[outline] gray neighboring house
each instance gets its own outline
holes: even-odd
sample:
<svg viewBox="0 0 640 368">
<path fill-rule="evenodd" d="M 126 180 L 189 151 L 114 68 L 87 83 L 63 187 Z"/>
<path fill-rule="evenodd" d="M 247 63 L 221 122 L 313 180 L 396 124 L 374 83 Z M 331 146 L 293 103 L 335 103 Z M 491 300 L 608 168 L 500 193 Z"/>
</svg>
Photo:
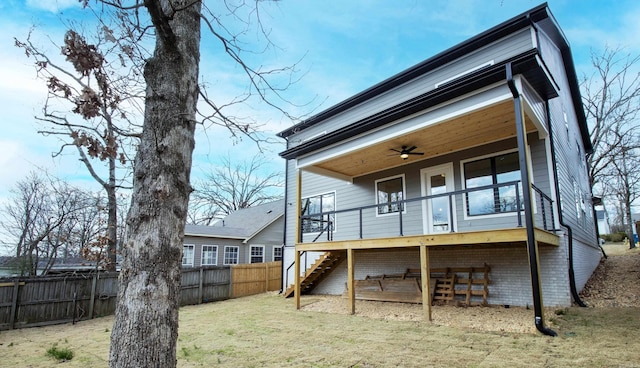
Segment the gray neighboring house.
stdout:
<svg viewBox="0 0 640 368">
<path fill-rule="evenodd" d="M 538 330 L 551 334 L 543 325 L 543 306 L 569 306 L 574 301 L 580 303 L 579 294 L 601 259 L 585 155 L 592 151 L 577 78 L 568 41 L 545 3 L 502 23 L 389 78 L 278 134 L 288 145 L 280 155 L 287 160 L 285 265 L 286 295 L 295 295 L 298 309 L 300 293 L 347 295 L 351 313 L 355 312 L 356 284 L 370 276 L 407 274 L 416 269 L 421 281 L 423 307 L 430 318 L 430 269 L 490 267 L 487 304 L 500 305 L 533 306 Z"/>
<path fill-rule="evenodd" d="M 261 205 L 236 211 L 211 226 L 193 225 L 187 224 L 185 228 L 182 267 L 219 266 L 237 264 L 270 262 L 282 260 L 282 247 L 284 224 L 284 201 L 280 200 Z"/>
</svg>

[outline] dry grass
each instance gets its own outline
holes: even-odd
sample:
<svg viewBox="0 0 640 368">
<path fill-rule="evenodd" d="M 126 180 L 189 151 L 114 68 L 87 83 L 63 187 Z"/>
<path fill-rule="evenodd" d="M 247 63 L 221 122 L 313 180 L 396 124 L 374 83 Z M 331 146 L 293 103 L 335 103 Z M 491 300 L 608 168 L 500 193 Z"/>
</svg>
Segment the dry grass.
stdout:
<svg viewBox="0 0 640 368">
<path fill-rule="evenodd" d="M 401 309 L 393 309 L 395 303 L 384 303 L 392 312 L 385 318 L 373 318 L 362 313 L 355 316 L 306 310 L 295 311 L 292 299 L 285 299 L 275 294 L 263 294 L 221 302 L 181 308 L 178 353 L 178 367 L 352 367 L 459 366 L 492 367 L 541 366 L 640 367 L 640 307 L 624 307 L 570 308 L 548 311 L 546 316 L 549 323 L 560 335 L 553 338 L 534 333 L 510 333 L 508 329 L 485 331 L 473 327 L 473 319 L 486 318 L 480 308 L 468 308 L 464 311 L 471 314 L 456 326 L 444 326 L 437 317 L 448 313 L 444 307 L 434 307 L 434 324 L 404 318 Z M 112 317 L 108 317 L 80 323 L 0 332 L 0 367 L 49 367 L 59 364 L 45 353 L 54 345 L 72 350 L 75 358 L 62 364 L 66 367 L 107 367 L 108 348 Z M 533 326 L 533 312 L 525 309 L 496 309 L 498 313 L 491 317 L 494 326 L 510 326 L 509 312 L 528 315 Z M 309 296 L 301 299 L 307 310 L 322 298 Z M 640 257 L 640 252 L 623 252 L 624 257 Z M 359 301 L 355 308 L 366 309 Z M 612 260 L 614 254 L 605 247 Z"/>
</svg>

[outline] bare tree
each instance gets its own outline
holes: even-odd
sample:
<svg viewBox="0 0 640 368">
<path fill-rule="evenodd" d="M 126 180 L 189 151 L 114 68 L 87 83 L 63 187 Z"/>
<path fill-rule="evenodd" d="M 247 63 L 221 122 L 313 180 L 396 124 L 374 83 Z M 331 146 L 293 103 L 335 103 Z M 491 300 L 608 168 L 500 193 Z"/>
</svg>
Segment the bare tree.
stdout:
<svg viewBox="0 0 640 368">
<path fill-rule="evenodd" d="M 11 201 L 4 208 L 4 217 L 2 224 L 5 229 L 14 240 L 14 249 L 18 270 L 21 275 L 29 275 L 33 276 L 47 273 L 54 264 L 59 255 L 64 255 L 73 245 L 73 239 L 79 224 L 76 215 L 87 207 L 86 193 L 63 182 L 50 177 L 31 173 L 27 178 L 17 183 Z"/>
<path fill-rule="evenodd" d="M 282 198 L 284 185 L 283 174 L 277 171 L 269 171 L 264 169 L 268 163 L 264 156 L 256 155 L 249 160 L 233 163 L 230 156 L 220 158 L 220 165 L 211 168 L 205 174 L 204 179 L 198 180 L 194 185 L 195 190 L 191 195 L 189 206 L 189 219 L 191 223 L 209 225 L 217 219 L 221 218 L 236 210 L 250 207 L 273 201 Z"/>
<path fill-rule="evenodd" d="M 197 0 L 156 0 L 138 1 L 103 0 L 102 4 L 107 4 L 129 13 L 132 24 L 143 33 L 152 32 L 155 42 L 153 53 L 146 61 L 144 68 L 146 87 L 144 122 L 134 165 L 132 201 L 127 220 L 127 233 L 123 248 L 123 261 L 120 275 L 118 300 L 111 337 L 110 367 L 174 367 L 176 363 L 176 351 L 182 246 L 189 196 L 191 192 L 190 175 L 197 115 L 202 123 L 216 123 L 228 127 L 233 134 L 243 134 L 253 139 L 252 120 L 244 120 L 222 109 L 230 105 L 214 104 L 198 86 L 201 22 L 216 41 L 218 45 L 247 78 L 249 86 L 247 94 L 230 104 L 246 103 L 252 95 L 288 116 L 279 106 L 281 89 L 270 80 L 279 71 L 286 71 L 291 69 L 271 70 L 251 67 L 243 58 L 244 37 L 247 31 L 235 26 L 257 27 L 258 34 L 269 35 L 260 20 L 260 2 L 228 1 L 213 3 L 220 8 L 212 10 Z M 203 106 L 208 106 L 209 112 L 202 110 L 197 114 L 198 96 L 203 98 Z M 141 23 L 148 18 L 152 24 Z"/>
<path fill-rule="evenodd" d="M 106 240 L 107 250 L 107 268 L 115 270 L 117 235 L 117 190 L 127 186 L 126 181 L 130 174 L 130 161 L 127 151 L 135 145 L 139 129 L 131 118 L 140 115 L 139 101 L 142 89 L 141 72 L 142 56 L 133 36 L 121 20 L 116 25 L 119 35 L 105 22 L 109 19 L 120 19 L 117 15 L 108 15 L 103 12 L 99 18 L 98 31 L 93 37 L 96 43 L 91 43 L 76 30 L 70 29 L 65 34 L 63 45 L 60 49 L 68 64 L 59 64 L 33 44 L 30 35 L 25 42 L 15 40 L 16 46 L 24 49 L 27 56 L 34 58 L 38 77 L 47 82 L 48 98 L 43 110 L 43 115 L 35 118 L 45 126 L 39 133 L 48 136 L 54 136 L 62 140 L 61 148 L 53 156 L 59 156 L 66 147 L 74 149 L 92 177 L 106 192 L 108 219 L 105 224 L 102 238 Z M 106 173 L 102 173 L 97 163 L 106 165 Z"/>
<path fill-rule="evenodd" d="M 607 49 L 600 55 L 593 53 L 591 59 L 595 72 L 590 76 L 585 76 L 582 82 L 583 105 L 589 122 L 591 139 L 594 150 L 588 157 L 590 179 L 595 190 L 599 195 L 621 201 L 625 208 L 626 226 L 631 248 L 635 247 L 631 218 L 632 206 L 638 191 L 634 165 L 635 159 L 638 155 L 640 126 L 636 120 L 640 111 L 640 73 L 633 71 L 639 68 L 640 55 L 636 56 L 624 54 L 621 49 Z"/>
</svg>

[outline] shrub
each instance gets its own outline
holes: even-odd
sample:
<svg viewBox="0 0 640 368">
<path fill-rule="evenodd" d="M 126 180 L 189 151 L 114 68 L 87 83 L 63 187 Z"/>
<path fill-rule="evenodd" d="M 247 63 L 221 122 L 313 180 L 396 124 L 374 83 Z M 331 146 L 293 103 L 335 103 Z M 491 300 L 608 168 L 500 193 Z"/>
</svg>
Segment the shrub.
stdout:
<svg viewBox="0 0 640 368">
<path fill-rule="evenodd" d="M 74 355 L 73 351 L 67 348 L 59 348 L 55 345 L 52 346 L 52 347 L 47 350 L 47 356 L 54 358 L 59 361 L 67 361 L 72 359 Z"/>
<path fill-rule="evenodd" d="M 627 238 L 628 237 L 626 233 L 624 232 L 615 232 L 617 233 L 610 234 L 611 238 L 611 242 L 623 242 L 625 238 Z"/>
</svg>

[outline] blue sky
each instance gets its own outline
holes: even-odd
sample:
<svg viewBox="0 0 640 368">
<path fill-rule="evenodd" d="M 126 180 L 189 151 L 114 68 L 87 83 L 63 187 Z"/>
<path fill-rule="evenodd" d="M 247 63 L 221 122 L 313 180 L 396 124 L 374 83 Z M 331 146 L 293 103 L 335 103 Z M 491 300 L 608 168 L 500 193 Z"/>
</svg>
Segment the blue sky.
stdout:
<svg viewBox="0 0 640 368">
<path fill-rule="evenodd" d="M 288 65 L 301 59 L 299 67 L 303 74 L 302 79 L 287 94 L 287 98 L 297 102 L 314 101 L 318 112 L 380 81 L 539 4 L 530 0 L 397 0 L 393 1 L 341 0 L 285 0 L 265 8 L 262 15 L 279 50 L 260 55 L 262 66 Z M 0 4 L 0 103 L 3 112 L 0 139 L 0 205 L 17 181 L 23 179 L 30 170 L 46 169 L 58 177 L 79 184 L 94 185 L 72 151 L 56 159 L 51 159 L 51 153 L 60 149 L 56 139 L 37 134 L 38 127 L 33 117 L 40 113 L 46 91 L 44 83 L 35 79 L 35 70 L 22 51 L 13 46 L 13 38 L 24 39 L 33 25 L 43 41 L 48 37 L 59 43 L 64 33 L 60 18 L 83 16 L 76 0 L 3 0 Z M 579 76 L 591 73 L 590 52 L 603 50 L 605 46 L 623 47 L 630 53 L 640 53 L 640 1 L 621 1 L 551 0 L 548 5 L 570 42 Z M 250 157 L 257 153 L 257 148 L 247 140 L 234 144 L 223 129 L 198 130 L 193 172 L 195 178 L 220 156 L 230 153 L 236 158 Z M 209 38 L 203 38 L 201 77 L 211 88 L 212 94 L 220 99 L 231 98 L 238 77 L 238 69 L 226 65 L 216 44 Z M 293 124 L 259 104 L 245 111 L 265 124 L 265 134 L 273 135 Z M 273 170 L 283 170 L 283 162 L 277 155 L 283 148 L 283 144 L 267 147 Z M 308 112 L 309 106 L 291 108 L 293 112 L 300 115 Z"/>
</svg>

